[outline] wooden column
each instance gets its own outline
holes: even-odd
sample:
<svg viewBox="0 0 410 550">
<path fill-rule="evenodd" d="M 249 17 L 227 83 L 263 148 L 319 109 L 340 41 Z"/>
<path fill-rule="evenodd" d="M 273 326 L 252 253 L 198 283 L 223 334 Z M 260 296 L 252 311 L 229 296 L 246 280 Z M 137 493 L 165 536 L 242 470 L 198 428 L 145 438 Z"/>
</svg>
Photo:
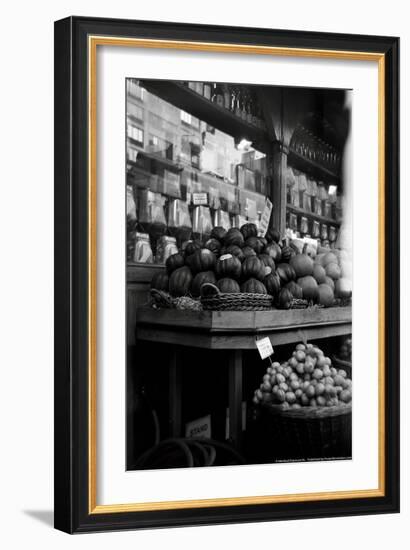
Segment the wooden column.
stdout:
<svg viewBox="0 0 410 550">
<path fill-rule="evenodd" d="M 273 208 L 271 219 L 271 226 L 275 228 L 280 232 L 281 238 L 284 237 L 286 226 L 286 203 L 287 199 L 286 194 L 286 182 L 285 177 L 287 165 L 287 153 L 281 142 L 276 142 L 271 146 L 273 147 L 272 162 L 272 173 L 273 177 L 271 193 L 272 198 Z"/>
<path fill-rule="evenodd" d="M 243 397 L 242 392 L 242 351 L 238 349 L 229 352 L 229 433 L 230 439 L 235 447 L 239 450 L 241 448 L 242 438 L 242 401 Z"/>
<path fill-rule="evenodd" d="M 177 345 L 173 345 L 170 350 L 169 386 L 169 437 L 181 437 L 181 419 L 182 377 L 182 369 L 180 353 Z"/>
</svg>

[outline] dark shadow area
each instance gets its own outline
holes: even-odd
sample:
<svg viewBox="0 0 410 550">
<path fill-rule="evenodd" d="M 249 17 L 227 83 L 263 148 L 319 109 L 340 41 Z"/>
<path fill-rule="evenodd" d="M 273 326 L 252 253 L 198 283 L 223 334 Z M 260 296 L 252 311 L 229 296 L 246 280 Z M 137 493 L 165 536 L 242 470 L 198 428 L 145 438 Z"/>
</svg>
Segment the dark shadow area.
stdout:
<svg viewBox="0 0 410 550">
<path fill-rule="evenodd" d="M 53 510 L 24 510 L 23 512 L 28 516 L 29 516 L 35 519 L 48 526 L 53 527 L 54 525 L 54 514 Z"/>
</svg>

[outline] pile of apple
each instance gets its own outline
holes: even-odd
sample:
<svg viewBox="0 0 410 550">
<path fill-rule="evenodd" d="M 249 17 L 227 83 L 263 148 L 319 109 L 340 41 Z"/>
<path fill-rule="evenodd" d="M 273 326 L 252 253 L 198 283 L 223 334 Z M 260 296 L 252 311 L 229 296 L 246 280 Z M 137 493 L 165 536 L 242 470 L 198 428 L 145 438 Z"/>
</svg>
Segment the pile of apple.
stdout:
<svg viewBox="0 0 410 550">
<path fill-rule="evenodd" d="M 260 386 L 254 393 L 253 402 L 259 404 L 267 403 L 281 406 L 283 409 L 307 407 L 329 407 L 349 404 L 352 399 L 352 381 L 347 376 L 346 370 L 333 368 L 330 358 L 325 356 L 320 348 L 310 343 L 300 343 L 296 347 L 291 357 L 284 363 L 274 362 L 269 366 Z"/>
</svg>

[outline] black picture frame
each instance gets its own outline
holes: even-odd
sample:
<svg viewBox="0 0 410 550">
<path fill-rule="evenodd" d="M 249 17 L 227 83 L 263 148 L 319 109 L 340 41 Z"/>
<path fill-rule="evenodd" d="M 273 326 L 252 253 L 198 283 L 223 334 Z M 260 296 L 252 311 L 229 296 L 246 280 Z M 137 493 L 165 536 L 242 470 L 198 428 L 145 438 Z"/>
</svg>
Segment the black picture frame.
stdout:
<svg viewBox="0 0 410 550">
<path fill-rule="evenodd" d="M 399 222 L 399 39 L 395 37 L 371 36 L 215 26 L 192 24 L 106 19 L 87 17 L 70 17 L 55 22 L 55 379 L 55 528 L 70 533 L 146 528 L 299 519 L 399 512 Z M 385 61 L 385 368 L 385 494 L 381 497 L 198 508 L 132 512 L 127 511 L 95 514 L 89 512 L 89 466 L 88 443 L 89 426 L 88 327 L 88 295 L 89 286 L 87 230 L 89 218 L 87 181 L 88 175 L 88 75 L 87 40 L 90 35 L 127 37 L 328 50 L 341 50 L 347 52 L 376 52 L 384 55 Z"/>
</svg>

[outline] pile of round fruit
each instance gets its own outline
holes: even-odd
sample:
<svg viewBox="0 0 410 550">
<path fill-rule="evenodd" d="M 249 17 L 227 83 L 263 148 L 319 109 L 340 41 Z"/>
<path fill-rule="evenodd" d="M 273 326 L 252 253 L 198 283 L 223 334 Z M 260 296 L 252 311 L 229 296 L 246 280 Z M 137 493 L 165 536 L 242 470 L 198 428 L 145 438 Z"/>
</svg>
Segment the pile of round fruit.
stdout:
<svg viewBox="0 0 410 550">
<path fill-rule="evenodd" d="M 166 270 L 157 273 L 152 280 L 151 287 L 169 294 L 174 297 L 183 296 L 200 297 L 202 284 L 211 283 L 217 286 L 221 293 L 253 293 L 273 295 L 277 307 L 284 309 L 291 307 L 293 300 L 304 300 L 327 307 L 335 305 L 335 298 L 346 299 L 351 298 L 351 287 L 349 270 L 346 255 L 343 251 L 326 249 L 317 255 L 315 251 L 297 246 L 295 241 L 288 244 L 280 243 L 280 234 L 272 228 L 265 237 L 259 237 L 256 225 L 252 223 L 246 223 L 240 229 L 232 228 L 227 231 L 221 227 L 215 227 L 206 242 L 188 241 L 180 252 L 169 257 L 166 262 Z"/>
<path fill-rule="evenodd" d="M 259 389 L 255 390 L 253 400 L 254 404 L 271 404 L 279 406 L 283 409 L 307 407 L 332 407 L 342 405 L 348 405 L 352 399 L 352 381 L 347 376 L 346 370 L 333 368 L 330 358 L 325 356 L 322 350 L 310 343 L 302 344 L 297 345 L 290 359 L 284 363 L 274 362 L 268 368 Z"/>
</svg>

